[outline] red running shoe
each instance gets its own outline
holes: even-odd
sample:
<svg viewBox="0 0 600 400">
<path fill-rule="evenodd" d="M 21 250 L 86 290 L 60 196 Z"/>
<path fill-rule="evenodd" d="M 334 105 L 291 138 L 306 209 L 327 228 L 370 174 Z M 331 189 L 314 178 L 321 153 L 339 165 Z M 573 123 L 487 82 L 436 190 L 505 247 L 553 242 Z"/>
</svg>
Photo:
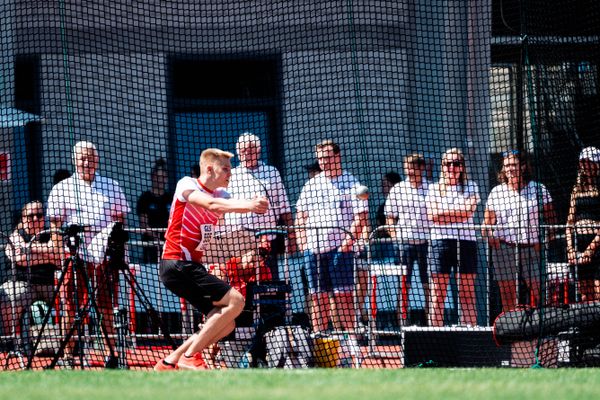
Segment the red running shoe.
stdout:
<svg viewBox="0 0 600 400">
<path fill-rule="evenodd" d="M 159 372 L 168 371 L 173 371 L 178 369 L 177 365 L 175 364 L 165 364 L 164 359 L 162 359 L 157 362 L 157 364 L 153 367 L 154 371 L 161 371 Z"/>
<path fill-rule="evenodd" d="M 192 357 L 187 357 L 184 355 L 180 358 L 177 364 L 177 368 L 184 370 L 204 370 L 209 369 L 201 354 L 198 352 Z"/>
</svg>

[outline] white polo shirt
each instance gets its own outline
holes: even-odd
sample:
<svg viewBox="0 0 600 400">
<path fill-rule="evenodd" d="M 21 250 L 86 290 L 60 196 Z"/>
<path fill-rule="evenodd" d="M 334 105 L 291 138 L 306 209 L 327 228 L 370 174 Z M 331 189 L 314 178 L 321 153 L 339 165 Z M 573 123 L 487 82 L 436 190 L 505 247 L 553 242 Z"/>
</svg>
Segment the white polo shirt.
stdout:
<svg viewBox="0 0 600 400">
<path fill-rule="evenodd" d="M 430 222 L 427 215 L 427 204 L 425 200 L 428 192 L 428 182 L 424 181 L 421 187 L 417 188 L 413 187 L 407 179 L 393 186 L 389 193 L 385 203 L 384 210 L 385 216 L 397 219 L 396 225 L 398 226 L 397 232 L 399 240 L 420 241 L 424 242 L 429 239 L 429 232 Z"/>
<path fill-rule="evenodd" d="M 504 240 L 511 243 L 528 244 L 532 244 L 539 243 L 539 222 L 540 212 L 546 204 L 552 202 L 551 195 L 543 184 L 531 181 L 518 192 L 513 190 L 506 184 L 502 184 L 493 188 L 487 200 L 486 209 L 494 212 L 496 217 L 496 224 L 499 228 L 494 230 L 494 237 Z"/>
<path fill-rule="evenodd" d="M 359 181 L 350 174 L 344 171 L 338 178 L 331 179 L 321 173 L 311 179 L 304 185 L 296 205 L 297 211 L 307 213 L 306 226 L 322 229 L 306 229 L 307 249 L 315 253 L 323 253 L 339 247 L 347 235 L 346 231 L 350 229 L 355 215 L 368 210 L 368 201 L 358 199 L 356 195 Z"/>
<path fill-rule="evenodd" d="M 48 218 L 62 218 L 64 226 L 77 224 L 90 227 L 83 236 L 82 249 L 88 246 L 95 235 L 114 221 L 114 216 L 129 212 L 130 208 L 118 183 L 110 178 L 103 177 L 97 174 L 91 184 L 80 179 L 76 173 L 70 177 L 60 182 L 53 187 L 48 197 L 47 214 Z"/>
<path fill-rule="evenodd" d="M 473 197 L 480 201 L 478 186 L 474 181 L 469 181 L 464 185 L 447 185 L 444 197 L 441 192 L 439 183 L 432 184 L 429 188 L 428 193 L 425 200 L 427 204 L 432 206 L 443 212 L 451 212 L 451 211 L 465 208 L 467 200 Z M 460 222 L 445 224 L 441 224 L 431 223 L 430 240 L 453 239 L 472 241 L 476 241 L 476 234 L 475 229 L 465 227 L 474 224 L 474 218 L 472 214 L 467 220 Z"/>
<path fill-rule="evenodd" d="M 246 213 L 229 213 L 225 214 L 224 223 L 230 229 L 237 230 L 243 228 L 271 228 L 276 226 L 279 218 L 282 214 L 291 212 L 291 209 L 286 190 L 279 172 L 275 167 L 259 163 L 258 168 L 251 170 L 242 166 L 238 166 L 232 170 L 232 175 L 227 190 L 230 194 L 232 198 L 245 199 L 251 199 L 258 196 L 266 196 L 270 203 L 268 211 L 264 214 Z"/>
</svg>

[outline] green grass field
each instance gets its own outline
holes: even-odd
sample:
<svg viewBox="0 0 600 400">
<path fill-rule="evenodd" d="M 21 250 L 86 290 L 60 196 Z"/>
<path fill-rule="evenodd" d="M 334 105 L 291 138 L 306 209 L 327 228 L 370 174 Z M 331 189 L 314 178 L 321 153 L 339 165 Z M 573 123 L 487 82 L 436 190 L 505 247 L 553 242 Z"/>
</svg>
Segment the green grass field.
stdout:
<svg viewBox="0 0 600 400">
<path fill-rule="evenodd" d="M 241 399 L 287 399 L 427 399 L 431 398 L 456 399 L 593 399 L 600 397 L 600 369 L 414 369 L 392 370 L 316 370 L 242 370 L 162 373 L 123 371 L 74 371 L 8 372 L 0 373 L 0 399 L 94 399 L 161 399 L 166 400 L 187 399 L 209 399 L 214 400 Z"/>
</svg>

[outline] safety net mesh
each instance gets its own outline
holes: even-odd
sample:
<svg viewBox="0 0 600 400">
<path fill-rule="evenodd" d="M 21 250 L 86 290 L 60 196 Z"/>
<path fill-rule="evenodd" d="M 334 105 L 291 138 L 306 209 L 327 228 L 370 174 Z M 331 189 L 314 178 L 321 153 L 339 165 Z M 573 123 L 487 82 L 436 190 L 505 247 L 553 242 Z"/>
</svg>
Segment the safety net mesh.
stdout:
<svg viewBox="0 0 600 400">
<path fill-rule="evenodd" d="M 599 362 L 600 270 L 600 138 L 599 55 L 600 3 L 592 0 L 547 2 L 535 0 L 321 1 L 28 1 L 8 0 L 0 2 L 0 279 L 0 359 L 4 369 L 75 368 L 187 369 L 344 367 L 513 366 L 594 366 Z"/>
</svg>

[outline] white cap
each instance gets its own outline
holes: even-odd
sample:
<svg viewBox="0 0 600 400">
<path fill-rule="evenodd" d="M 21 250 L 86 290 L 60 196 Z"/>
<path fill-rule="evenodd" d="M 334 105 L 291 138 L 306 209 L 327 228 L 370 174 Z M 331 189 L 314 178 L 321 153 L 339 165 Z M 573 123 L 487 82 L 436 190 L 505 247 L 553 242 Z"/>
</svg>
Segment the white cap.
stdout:
<svg viewBox="0 0 600 400">
<path fill-rule="evenodd" d="M 368 187 L 363 185 L 358 185 L 355 189 L 355 195 L 358 197 L 366 195 L 368 195 L 369 191 Z"/>
<path fill-rule="evenodd" d="M 580 154 L 579 158 L 580 162 L 582 160 L 588 160 L 596 163 L 600 163 L 600 151 L 598 148 L 589 146 L 583 149 Z"/>
</svg>

